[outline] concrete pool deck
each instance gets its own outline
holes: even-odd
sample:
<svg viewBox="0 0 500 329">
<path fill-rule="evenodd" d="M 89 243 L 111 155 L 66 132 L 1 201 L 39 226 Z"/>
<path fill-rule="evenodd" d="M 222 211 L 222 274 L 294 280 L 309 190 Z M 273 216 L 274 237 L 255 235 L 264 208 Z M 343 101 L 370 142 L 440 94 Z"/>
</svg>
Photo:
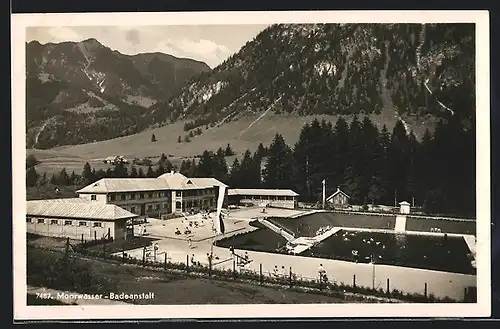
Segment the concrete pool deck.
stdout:
<svg viewBox="0 0 500 329">
<path fill-rule="evenodd" d="M 146 226 L 150 235 L 159 238 L 157 241 L 159 249 L 156 255 L 156 262 L 162 262 L 166 259 L 171 262 L 187 263 L 193 256 L 195 261 L 208 266 L 207 255 L 213 250 L 214 254 L 213 267 L 221 269 L 232 269 L 259 272 L 262 265 L 263 275 L 271 275 L 276 265 L 281 272 L 282 266 L 288 274 L 290 269 L 298 278 L 316 280 L 319 264 L 323 265 L 331 281 L 343 282 L 352 286 L 354 280 L 358 286 L 373 287 L 379 289 L 386 289 L 388 278 L 390 290 L 396 289 L 408 293 L 423 293 L 426 288 L 428 293 L 438 297 L 448 297 L 460 300 L 464 298 L 464 289 L 473 286 L 477 286 L 477 280 L 476 275 L 470 275 L 378 264 L 365 264 L 338 260 L 307 257 L 302 256 L 250 251 L 238 248 L 234 251 L 239 255 L 248 254 L 251 262 L 243 268 L 238 267 L 235 259 L 227 248 L 213 246 L 213 242 L 232 235 L 257 230 L 248 224 L 261 214 L 262 208 L 254 209 L 231 210 L 226 221 L 226 234 L 222 236 L 215 236 L 211 231 L 211 225 L 206 225 L 192 230 L 191 238 L 192 242 L 192 248 L 188 247 L 187 239 L 184 235 L 180 238 L 173 234 L 176 228 L 183 229 L 183 219 L 171 220 L 150 220 L 150 225 Z M 340 227 L 335 227 L 314 238 L 303 238 L 304 242 L 323 240 L 342 230 L 397 233 L 393 230 L 367 229 Z M 289 217 L 305 212 L 298 211 L 268 208 L 266 216 Z M 472 253 L 475 253 L 475 236 L 447 233 L 450 236 L 463 236 Z M 142 259 L 143 255 L 143 247 L 125 252 L 131 257 Z M 405 231 L 406 234 L 428 235 L 443 236 L 445 233 Z M 147 260 L 155 260 L 154 253 Z"/>
</svg>

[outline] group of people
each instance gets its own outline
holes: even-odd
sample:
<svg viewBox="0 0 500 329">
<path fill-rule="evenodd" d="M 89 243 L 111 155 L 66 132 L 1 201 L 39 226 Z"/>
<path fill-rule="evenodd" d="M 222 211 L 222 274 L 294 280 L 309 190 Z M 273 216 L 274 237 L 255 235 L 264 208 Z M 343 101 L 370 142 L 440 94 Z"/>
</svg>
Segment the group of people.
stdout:
<svg viewBox="0 0 500 329">
<path fill-rule="evenodd" d="M 272 275 L 277 278 L 278 277 L 285 277 L 287 276 L 287 272 L 285 266 L 282 266 L 281 269 L 281 271 L 276 264 L 275 267 L 273 269 Z"/>
<path fill-rule="evenodd" d="M 317 236 L 322 234 L 326 232 L 332 228 L 329 226 L 325 226 L 327 227 L 322 227 L 317 230 L 316 235 Z"/>
</svg>

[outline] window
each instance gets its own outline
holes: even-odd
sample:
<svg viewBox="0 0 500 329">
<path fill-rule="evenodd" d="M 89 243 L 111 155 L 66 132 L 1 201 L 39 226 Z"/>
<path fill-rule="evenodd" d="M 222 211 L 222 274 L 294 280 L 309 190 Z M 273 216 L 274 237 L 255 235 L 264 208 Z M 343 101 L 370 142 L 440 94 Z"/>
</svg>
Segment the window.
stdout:
<svg viewBox="0 0 500 329">
<path fill-rule="evenodd" d="M 126 200 L 126 194 L 121 194 L 121 200 L 124 201 Z"/>
<path fill-rule="evenodd" d="M 80 221 L 78 224 L 78 226 L 87 226 L 87 222 L 85 221 Z"/>
<path fill-rule="evenodd" d="M 168 205 L 167 203 L 164 203 L 164 209 L 167 209 Z"/>
<path fill-rule="evenodd" d="M 111 201 L 115 201 L 116 199 L 116 195 L 115 194 L 111 194 L 108 196 L 108 200 Z"/>
<path fill-rule="evenodd" d="M 91 200 L 93 201 L 97 200 L 96 195 L 91 195 Z"/>
<path fill-rule="evenodd" d="M 131 212 L 134 213 L 135 213 L 135 206 L 132 206 L 130 209 Z"/>
<path fill-rule="evenodd" d="M 42 224 L 44 223 L 44 219 L 43 218 L 39 218 L 37 221 L 37 223 Z"/>
<path fill-rule="evenodd" d="M 160 209 L 160 205 L 159 204 L 155 204 L 154 207 L 155 210 L 159 210 Z"/>
<path fill-rule="evenodd" d="M 149 193 L 149 198 L 154 198 L 154 193 Z"/>
<path fill-rule="evenodd" d="M 152 209 L 152 205 L 148 205 L 147 209 L 149 210 L 147 211 L 152 211 L 153 207 Z"/>
<path fill-rule="evenodd" d="M 67 225 L 72 225 L 72 221 L 70 220 L 65 220 L 64 223 L 65 227 Z"/>
<path fill-rule="evenodd" d="M 136 194 L 132 193 L 130 195 L 130 200 L 135 200 L 135 195 Z"/>
<path fill-rule="evenodd" d="M 93 227 L 102 227 L 102 223 L 100 222 L 94 222 L 93 225 Z"/>
<path fill-rule="evenodd" d="M 176 209 L 181 209 L 182 205 L 181 202 L 177 201 L 176 204 Z"/>
<path fill-rule="evenodd" d="M 32 223 L 32 219 L 28 217 L 26 217 L 26 222 L 28 223 Z"/>
<path fill-rule="evenodd" d="M 144 193 L 140 193 L 139 196 L 140 199 L 144 199 Z"/>
<path fill-rule="evenodd" d="M 58 220 L 51 220 L 50 223 L 52 225 L 58 225 L 58 223 L 59 225 Z"/>
<path fill-rule="evenodd" d="M 182 192 L 180 191 L 176 191 L 176 197 L 181 197 L 182 196 Z"/>
</svg>

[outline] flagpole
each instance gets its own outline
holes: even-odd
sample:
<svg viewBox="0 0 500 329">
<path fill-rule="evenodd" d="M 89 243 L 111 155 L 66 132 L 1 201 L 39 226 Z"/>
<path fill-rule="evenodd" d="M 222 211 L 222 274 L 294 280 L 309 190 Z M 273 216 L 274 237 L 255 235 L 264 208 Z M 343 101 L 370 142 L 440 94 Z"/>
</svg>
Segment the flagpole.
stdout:
<svg viewBox="0 0 500 329">
<path fill-rule="evenodd" d="M 323 209 L 325 209 L 326 193 L 326 181 L 325 178 L 322 182 L 323 187 L 322 192 L 322 205 Z"/>
</svg>

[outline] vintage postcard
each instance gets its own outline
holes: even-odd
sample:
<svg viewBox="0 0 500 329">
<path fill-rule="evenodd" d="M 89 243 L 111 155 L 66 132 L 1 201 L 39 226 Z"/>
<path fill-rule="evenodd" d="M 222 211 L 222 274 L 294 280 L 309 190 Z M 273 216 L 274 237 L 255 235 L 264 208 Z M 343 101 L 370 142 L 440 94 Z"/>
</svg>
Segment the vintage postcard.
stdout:
<svg viewBox="0 0 500 329">
<path fill-rule="evenodd" d="M 36 14 L 12 16 L 12 62 L 14 310 L 16 320 L 67 319 L 358 317 L 477 317 L 490 315 L 489 16 L 487 11 L 391 11 L 309 12 L 241 12 Z"/>
</svg>

